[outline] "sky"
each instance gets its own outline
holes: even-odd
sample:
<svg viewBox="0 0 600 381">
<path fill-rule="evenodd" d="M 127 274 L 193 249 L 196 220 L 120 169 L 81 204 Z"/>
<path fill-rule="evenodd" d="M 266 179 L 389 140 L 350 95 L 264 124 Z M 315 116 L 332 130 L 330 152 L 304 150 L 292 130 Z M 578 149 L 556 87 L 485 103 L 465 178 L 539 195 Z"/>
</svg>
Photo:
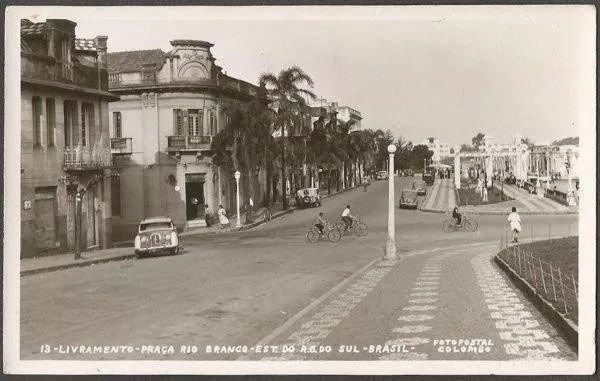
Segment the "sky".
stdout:
<svg viewBox="0 0 600 381">
<path fill-rule="evenodd" d="M 508 142 L 514 134 L 523 134 L 537 143 L 549 143 L 558 138 L 580 135 L 582 128 L 596 128 L 587 124 L 591 110 L 584 108 L 584 99 L 594 95 L 595 71 L 595 18 L 593 6 L 439 6 L 417 7 L 395 6 L 391 7 L 262 7 L 126 8 L 108 7 L 92 9 L 36 8 L 38 18 L 54 17 L 67 18 L 77 22 L 77 37 L 91 38 L 97 35 L 108 35 L 108 51 L 118 51 L 160 48 L 167 52 L 173 39 L 198 39 L 214 43 L 212 51 L 219 65 L 230 75 L 254 83 L 261 73 L 279 71 L 292 65 L 299 65 L 314 79 L 316 95 L 361 111 L 363 118 L 362 128 L 389 129 L 396 135 L 417 144 L 430 135 L 453 145 L 468 143 L 478 131 L 495 137 L 498 142 Z"/>
</svg>

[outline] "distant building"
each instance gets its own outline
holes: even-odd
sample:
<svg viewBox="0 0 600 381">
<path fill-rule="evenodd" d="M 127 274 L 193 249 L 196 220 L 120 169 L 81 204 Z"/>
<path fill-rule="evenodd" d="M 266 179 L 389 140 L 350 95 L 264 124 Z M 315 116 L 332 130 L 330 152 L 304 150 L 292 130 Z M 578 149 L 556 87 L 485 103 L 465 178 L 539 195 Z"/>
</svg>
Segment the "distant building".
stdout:
<svg viewBox="0 0 600 381">
<path fill-rule="evenodd" d="M 360 111 L 348 106 L 339 106 L 339 102 L 330 102 L 326 99 L 318 99 L 309 103 L 311 109 L 312 121 L 313 123 L 321 117 L 328 118 L 334 113 L 339 121 L 344 122 L 353 121 L 353 130 L 357 130 L 361 129 L 362 116 Z"/>
<path fill-rule="evenodd" d="M 441 143 L 439 138 L 432 137 L 428 137 L 420 144 L 426 145 L 433 153 L 432 159 L 434 163 L 439 163 L 441 159 L 452 156 L 453 154 L 453 148 L 450 144 L 446 143 Z"/>
<path fill-rule="evenodd" d="M 75 31 L 76 23 L 65 19 L 49 19 L 44 22 L 34 23 L 21 19 L 21 198 L 22 202 L 21 219 L 21 257 L 72 250 L 75 246 L 75 216 L 77 191 L 87 186 L 81 201 L 81 249 L 94 248 L 107 248 L 112 245 L 111 222 L 111 189 L 112 163 L 110 155 L 108 121 L 108 100 L 115 99 L 108 91 L 108 76 L 105 67 L 105 56 L 107 48 L 107 37 L 99 36 L 93 39 L 76 38 Z"/>
<path fill-rule="evenodd" d="M 165 52 L 159 49 L 108 53 L 109 84 L 111 91 L 120 96 L 120 100 L 110 103 L 110 126 L 113 154 L 121 175 L 119 181 L 113 182 L 113 221 L 120 240 L 131 239 L 140 219 L 151 216 L 164 215 L 172 217 L 179 227 L 207 226 L 205 204 L 213 214 L 220 204 L 231 212 L 235 211 L 236 191 L 233 174 L 213 164 L 211 145 L 214 136 L 225 127 L 228 120 L 223 108 L 227 102 L 246 102 L 260 95 L 258 86 L 226 75 L 216 61 L 211 51 L 212 43 L 198 40 L 173 40 L 171 51 Z M 242 202 L 246 199 L 242 182 Z M 254 194 L 255 202 L 261 198 L 261 194 Z"/>
</svg>

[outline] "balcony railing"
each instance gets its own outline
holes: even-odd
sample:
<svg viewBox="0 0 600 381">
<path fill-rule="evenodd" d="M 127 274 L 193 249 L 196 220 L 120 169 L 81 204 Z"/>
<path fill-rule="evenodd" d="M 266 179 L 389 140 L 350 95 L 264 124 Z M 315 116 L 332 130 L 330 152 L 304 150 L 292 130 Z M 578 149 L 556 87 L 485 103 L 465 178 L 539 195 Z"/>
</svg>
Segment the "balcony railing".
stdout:
<svg viewBox="0 0 600 381">
<path fill-rule="evenodd" d="M 167 151 L 171 152 L 184 151 L 206 151 L 211 149 L 212 136 L 198 136 L 190 135 L 186 136 L 180 135 L 174 136 L 167 136 L 168 140 Z"/>
<path fill-rule="evenodd" d="M 29 78 L 33 79 L 56 82 L 87 88 L 106 90 L 108 89 L 108 72 L 104 69 L 100 70 L 100 84 L 99 82 L 98 69 L 95 67 L 91 67 L 77 63 L 73 63 L 58 61 L 52 57 L 39 56 L 28 54 L 21 54 L 21 72 L 23 79 Z"/>
<path fill-rule="evenodd" d="M 111 153 L 114 155 L 128 155 L 132 154 L 132 138 L 111 138 Z"/>
<path fill-rule="evenodd" d="M 64 149 L 64 170 L 76 171 L 97 170 L 112 167 L 112 161 L 111 150 L 104 147 L 91 147 L 77 146 L 79 147 L 67 148 Z"/>
</svg>

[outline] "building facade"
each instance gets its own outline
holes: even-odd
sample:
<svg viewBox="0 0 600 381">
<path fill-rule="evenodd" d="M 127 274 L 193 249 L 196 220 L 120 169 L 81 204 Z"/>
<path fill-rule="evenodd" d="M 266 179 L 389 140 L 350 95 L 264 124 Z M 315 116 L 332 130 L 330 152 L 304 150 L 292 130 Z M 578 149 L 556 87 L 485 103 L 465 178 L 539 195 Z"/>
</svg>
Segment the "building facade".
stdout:
<svg viewBox="0 0 600 381">
<path fill-rule="evenodd" d="M 441 159 L 447 158 L 453 156 L 453 147 L 449 144 L 440 142 L 439 138 L 429 137 L 422 142 L 422 144 L 427 146 L 433 153 L 432 158 L 433 163 L 439 163 Z"/>
<path fill-rule="evenodd" d="M 142 218 L 161 215 L 170 216 L 180 228 L 206 226 L 206 206 L 213 214 L 221 204 L 230 211 L 235 211 L 236 189 L 233 173 L 227 173 L 212 162 L 211 144 L 214 136 L 225 127 L 227 120 L 225 105 L 229 102 L 246 102 L 259 95 L 259 87 L 226 75 L 216 63 L 211 51 L 213 44 L 197 40 L 174 40 L 170 51 L 150 50 L 108 53 L 109 89 L 121 98 L 109 105 L 111 142 L 114 159 L 120 174 L 119 181 L 113 181 L 113 197 L 112 210 L 115 234 L 118 240 L 130 240 L 134 234 L 138 223 Z M 255 200 L 261 195 L 253 195 Z"/>
<path fill-rule="evenodd" d="M 110 180 L 113 175 L 109 144 L 108 117 L 108 101 L 114 98 L 108 91 L 108 75 L 104 65 L 108 37 L 100 36 L 93 39 L 77 39 L 75 33 L 76 23 L 62 19 L 49 19 L 44 22 L 33 23 L 28 20 L 21 20 L 21 257 L 27 257 L 73 250 L 78 240 L 81 249 L 106 248 L 112 246 L 111 229 L 111 201 Z M 79 240 L 74 236 L 76 231 L 80 231 Z M 75 221 L 80 221 L 78 230 Z"/>
</svg>

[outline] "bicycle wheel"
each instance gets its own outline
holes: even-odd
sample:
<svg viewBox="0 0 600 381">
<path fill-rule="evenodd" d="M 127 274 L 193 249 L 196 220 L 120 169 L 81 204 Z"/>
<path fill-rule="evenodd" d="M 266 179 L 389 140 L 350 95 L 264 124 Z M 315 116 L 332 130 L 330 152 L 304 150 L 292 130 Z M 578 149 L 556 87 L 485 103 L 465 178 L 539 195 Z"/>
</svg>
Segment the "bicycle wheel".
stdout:
<svg viewBox="0 0 600 381">
<path fill-rule="evenodd" d="M 318 242 L 320 238 L 320 234 L 317 229 L 312 229 L 308 231 L 306 235 L 308 241 L 312 243 L 314 243 Z"/>
<path fill-rule="evenodd" d="M 364 236 L 368 234 L 368 226 L 363 222 L 359 222 L 354 225 L 354 233 L 358 236 Z"/>
<path fill-rule="evenodd" d="M 332 227 L 337 230 L 341 233 L 343 234 L 345 227 L 344 223 L 340 222 L 338 222 Z"/>
<path fill-rule="evenodd" d="M 443 230 L 446 232 L 454 232 L 456 229 L 456 224 L 454 220 L 452 219 L 448 219 L 450 220 L 445 220 L 443 223 Z"/>
<path fill-rule="evenodd" d="M 338 229 L 332 228 L 334 229 L 330 229 L 327 233 L 327 237 L 329 241 L 334 242 L 338 242 L 341 238 L 342 234 Z"/>
<path fill-rule="evenodd" d="M 463 223 L 464 228 L 466 231 L 473 232 L 477 229 L 478 225 L 477 222 L 471 219 L 465 219 L 465 220 Z"/>
</svg>

